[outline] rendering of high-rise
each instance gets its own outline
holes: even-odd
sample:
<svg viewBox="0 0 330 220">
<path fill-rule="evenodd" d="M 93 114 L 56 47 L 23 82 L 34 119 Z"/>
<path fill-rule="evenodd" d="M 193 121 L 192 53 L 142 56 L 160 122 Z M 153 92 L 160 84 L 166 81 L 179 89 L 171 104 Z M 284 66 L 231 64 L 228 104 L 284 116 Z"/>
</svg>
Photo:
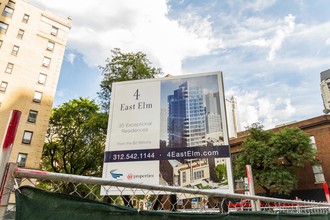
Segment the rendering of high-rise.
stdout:
<svg viewBox="0 0 330 220">
<path fill-rule="evenodd" d="M 321 83 L 320 85 L 321 89 L 321 93 L 323 101 L 324 107 L 324 113 L 329 114 L 330 112 L 330 69 L 325 71 L 324 71 L 320 73 L 321 77 Z"/>
<path fill-rule="evenodd" d="M 205 95 L 206 113 L 206 130 L 208 134 L 222 131 L 222 125 L 220 111 L 219 93 L 218 92 L 216 93 L 210 93 Z"/>
<path fill-rule="evenodd" d="M 198 87 L 190 86 L 188 80 L 180 85 L 178 89 L 174 90 L 173 94 L 168 96 L 168 125 L 169 147 L 187 147 L 202 146 L 206 146 L 206 129 L 205 110 L 203 100 L 203 96 L 202 89 Z"/>
<path fill-rule="evenodd" d="M 71 18 L 64 18 L 38 8 L 22 0 L 0 0 L 0 143 L 2 143 L 10 114 L 13 109 L 23 112 L 22 113 L 10 159 L 10 162 L 17 162 L 19 166 L 30 168 L 39 168 L 40 159 L 42 154 L 42 150 L 48 125 L 49 118 L 58 81 L 67 40 L 68 34 L 72 24 Z"/>
</svg>

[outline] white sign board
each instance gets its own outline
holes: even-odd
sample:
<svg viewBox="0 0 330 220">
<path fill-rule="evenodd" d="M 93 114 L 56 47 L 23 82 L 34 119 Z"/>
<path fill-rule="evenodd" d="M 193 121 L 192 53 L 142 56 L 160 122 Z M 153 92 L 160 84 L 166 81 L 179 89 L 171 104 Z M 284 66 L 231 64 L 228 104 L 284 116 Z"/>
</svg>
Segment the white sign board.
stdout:
<svg viewBox="0 0 330 220">
<path fill-rule="evenodd" d="M 233 184 L 231 170 L 230 157 L 222 77 L 221 72 L 175 77 L 113 83 L 108 130 L 103 169 L 103 178 L 107 179 L 159 185 L 169 185 L 187 187 L 210 188 L 226 192 L 233 192 Z M 111 188 L 104 188 L 100 193 L 109 195 L 132 194 L 130 190 L 122 192 Z"/>
</svg>

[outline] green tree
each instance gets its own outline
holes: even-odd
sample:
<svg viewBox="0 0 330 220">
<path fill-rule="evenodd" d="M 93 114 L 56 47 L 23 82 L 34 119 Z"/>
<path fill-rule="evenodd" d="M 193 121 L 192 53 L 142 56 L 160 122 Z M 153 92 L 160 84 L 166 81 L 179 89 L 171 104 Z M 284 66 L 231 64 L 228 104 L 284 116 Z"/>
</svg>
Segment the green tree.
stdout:
<svg viewBox="0 0 330 220">
<path fill-rule="evenodd" d="M 270 196 L 274 192 L 281 194 L 288 194 L 296 187 L 297 179 L 296 170 L 300 167 L 304 167 L 305 163 L 308 162 L 317 163 L 315 156 L 316 152 L 313 148 L 308 134 L 307 134 L 298 128 L 284 128 L 276 132 L 262 129 L 264 128 L 259 124 L 257 123 L 248 128 L 249 135 L 243 142 L 241 150 L 235 162 L 235 177 L 241 177 L 246 176 L 245 165 L 251 165 L 252 170 L 255 182 L 265 190 L 267 196 Z"/>
<path fill-rule="evenodd" d="M 48 171 L 62 173 L 93 176 L 101 176 L 106 135 L 107 123 L 107 119 L 108 117 L 106 113 L 100 113 L 98 105 L 87 99 L 82 98 L 71 100 L 52 110 L 46 137 L 46 141 L 44 145 L 41 165 L 43 169 Z"/>
<path fill-rule="evenodd" d="M 146 54 L 141 52 L 133 53 L 123 53 L 120 49 L 116 48 L 111 50 L 112 54 L 111 58 L 107 58 L 105 62 L 105 66 L 99 66 L 102 72 L 103 78 L 100 85 L 102 90 L 98 94 L 100 99 L 103 110 L 108 111 L 111 95 L 112 87 L 112 83 L 117 82 L 131 80 L 146 79 L 153 78 L 157 75 L 163 74 L 160 68 L 155 68 L 151 66 L 151 62 L 147 59 Z"/>
<path fill-rule="evenodd" d="M 226 165 L 224 164 L 220 164 L 214 167 L 215 174 L 219 182 L 222 182 L 224 179 L 225 178 L 227 177 L 227 172 Z"/>
</svg>

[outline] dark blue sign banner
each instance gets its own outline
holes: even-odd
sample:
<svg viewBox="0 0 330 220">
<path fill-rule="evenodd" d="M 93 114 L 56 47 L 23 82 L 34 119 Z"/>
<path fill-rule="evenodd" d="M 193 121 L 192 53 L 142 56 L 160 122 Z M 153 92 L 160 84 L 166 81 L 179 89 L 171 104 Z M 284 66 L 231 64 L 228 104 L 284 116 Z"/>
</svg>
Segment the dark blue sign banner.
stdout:
<svg viewBox="0 0 330 220">
<path fill-rule="evenodd" d="M 104 161 L 105 163 L 110 162 L 121 162 L 140 161 L 163 160 L 174 160 L 187 159 L 210 158 L 221 158 L 230 157 L 229 146 L 227 145 L 222 145 L 218 146 L 208 146 L 194 147 L 172 148 L 148 149 L 135 150 L 115 151 L 105 151 Z"/>
</svg>

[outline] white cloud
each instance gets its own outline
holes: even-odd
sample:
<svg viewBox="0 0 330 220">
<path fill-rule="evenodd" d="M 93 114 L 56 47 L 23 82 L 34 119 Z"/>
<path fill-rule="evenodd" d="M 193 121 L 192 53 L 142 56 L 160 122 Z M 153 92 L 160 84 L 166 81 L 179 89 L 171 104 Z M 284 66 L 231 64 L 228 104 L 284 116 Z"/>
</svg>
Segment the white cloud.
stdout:
<svg viewBox="0 0 330 220">
<path fill-rule="evenodd" d="M 246 47 L 257 47 L 269 49 L 267 52 L 266 59 L 269 61 L 273 61 L 277 53 L 282 47 L 283 42 L 290 37 L 294 33 L 295 29 L 295 16 L 290 14 L 281 19 L 271 18 L 257 17 L 253 16 L 247 17 L 235 17 L 235 15 L 228 15 L 224 14 L 222 18 L 224 22 L 228 22 L 232 25 L 231 30 L 221 35 L 224 37 L 223 44 L 225 48 L 234 48 L 239 46 Z M 271 5 L 267 5 L 268 8 Z"/>
<path fill-rule="evenodd" d="M 326 30 L 330 30 L 330 22 L 326 19 L 319 20 L 312 10 L 302 12 L 297 3 L 290 3 L 286 9 L 286 2 L 273 0 L 229 1 L 207 1 L 202 4 L 181 0 L 185 4 L 178 7 L 176 3 L 171 10 L 167 4 L 171 2 L 167 0 L 145 0 L 137 1 L 121 0 L 96 1 L 60 0 L 29 0 L 43 5 L 47 10 L 73 17 L 73 25 L 67 47 L 82 54 L 84 59 L 90 66 L 103 65 L 105 59 L 111 55 L 110 50 L 118 46 L 125 52 L 133 52 L 140 51 L 145 52 L 155 67 L 162 67 L 165 73 L 178 74 L 185 72 L 208 72 L 219 69 L 224 71 L 225 86 L 240 88 L 231 93 L 239 100 L 240 117 L 243 127 L 258 121 L 268 127 L 297 118 L 305 118 L 322 112 L 322 105 L 320 95 L 318 78 L 314 83 L 310 80 L 319 77 L 320 72 L 329 68 L 329 56 L 330 36 Z M 280 13 L 276 10 L 283 9 Z"/>
<path fill-rule="evenodd" d="M 253 46 L 264 47 L 268 47 L 270 43 L 269 42 L 269 41 L 265 39 L 259 38 L 260 39 L 255 39 L 248 42 L 244 43 L 244 45 L 249 46 Z"/>
<path fill-rule="evenodd" d="M 251 20 L 248 24 L 244 29 L 247 33 L 240 33 L 240 35 L 250 36 L 244 39 L 247 41 L 241 43 L 244 46 L 250 46 L 265 47 L 270 49 L 267 56 L 267 61 L 272 61 L 276 57 L 277 51 L 281 49 L 282 45 L 286 38 L 287 38 L 294 32 L 295 28 L 295 17 L 290 14 L 287 16 L 285 16 L 283 20 L 270 22 L 271 21 L 263 21 L 260 19 L 249 19 Z M 258 29 L 254 28 L 258 27 Z"/>
<path fill-rule="evenodd" d="M 258 95 L 258 93 L 256 92 L 248 93 L 250 92 L 246 92 L 241 95 L 242 96 L 237 96 L 238 111 L 239 117 L 241 124 L 241 128 L 245 129 L 244 128 L 252 124 L 253 123 L 259 122 L 259 117 L 257 108 L 255 104 L 255 101 Z"/>
<path fill-rule="evenodd" d="M 119 1 L 115 0 L 101 1 L 103 0 L 87 1 L 72 0 L 68 1 L 60 0 L 56 1 L 48 0 L 31 0 L 31 2 L 37 2 L 50 10 L 60 12 L 72 17 L 73 21 L 73 26 L 69 36 L 68 47 L 77 51 L 83 54 L 85 62 L 92 66 L 104 64 L 104 60 L 111 55 L 110 50 L 117 47 L 126 52 L 134 52 L 141 51 L 147 54 L 154 66 L 163 68 L 164 72 L 175 74 L 181 73 L 181 65 L 183 60 L 188 57 L 204 55 L 210 52 L 212 49 L 220 46 L 222 43 L 213 37 L 212 28 L 208 18 L 197 17 L 189 15 L 179 22 L 168 18 L 168 8 L 166 0 L 155 1 L 151 0 L 131 1 L 127 0 Z"/>
<path fill-rule="evenodd" d="M 326 39 L 325 45 L 328 46 L 330 46 L 330 38 Z"/>
<path fill-rule="evenodd" d="M 255 0 L 253 1 L 247 1 L 249 2 L 244 1 L 244 7 L 243 5 L 244 10 L 249 10 L 260 11 L 270 7 L 275 4 L 276 0 L 266 0 L 268 1 L 262 0 Z"/>
<path fill-rule="evenodd" d="M 295 17 L 290 14 L 289 15 L 285 17 L 283 26 L 279 27 L 274 38 L 271 40 L 270 45 L 270 49 L 267 60 L 271 61 L 275 58 L 276 54 L 277 51 L 281 48 L 282 44 L 282 43 L 285 39 L 287 37 L 294 31 L 295 23 Z"/>
<path fill-rule="evenodd" d="M 239 118 L 243 129 L 252 124 L 258 122 L 262 124 L 266 129 L 273 128 L 274 126 L 284 122 L 290 121 L 292 117 L 296 112 L 296 108 L 291 104 L 291 100 L 286 98 L 284 99 L 280 97 L 274 99 L 265 96 L 256 91 L 248 91 L 238 92 L 233 90 L 229 93 L 233 94 L 235 93 L 237 94 L 238 110 Z"/>
<path fill-rule="evenodd" d="M 76 55 L 74 53 L 70 53 L 66 55 L 66 59 L 69 60 L 67 61 L 73 65 L 74 63 L 74 59 L 75 61 Z"/>
</svg>

